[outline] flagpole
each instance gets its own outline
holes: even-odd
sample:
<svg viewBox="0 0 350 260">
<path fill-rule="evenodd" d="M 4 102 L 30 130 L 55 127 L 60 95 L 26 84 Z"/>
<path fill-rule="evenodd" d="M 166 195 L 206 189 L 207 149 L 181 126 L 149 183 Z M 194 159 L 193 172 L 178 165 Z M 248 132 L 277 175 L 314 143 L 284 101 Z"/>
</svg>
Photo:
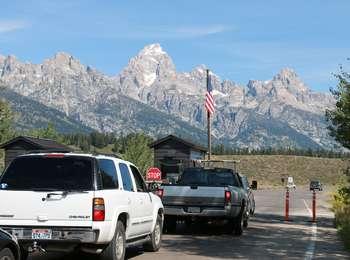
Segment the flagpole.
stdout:
<svg viewBox="0 0 350 260">
<path fill-rule="evenodd" d="M 207 111 L 207 128 L 208 134 L 207 132 L 208 136 L 208 160 L 211 160 L 211 120 L 210 113 L 211 112 Z M 209 81 L 209 69 L 206 70 L 207 74 L 207 90 L 209 85 L 210 84 Z"/>
</svg>

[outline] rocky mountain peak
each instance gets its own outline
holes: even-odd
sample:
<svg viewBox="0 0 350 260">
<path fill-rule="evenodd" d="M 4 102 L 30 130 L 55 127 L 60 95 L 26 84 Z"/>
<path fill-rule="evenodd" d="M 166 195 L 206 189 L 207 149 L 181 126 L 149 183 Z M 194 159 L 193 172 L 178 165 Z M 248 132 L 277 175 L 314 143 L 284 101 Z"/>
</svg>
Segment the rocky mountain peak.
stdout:
<svg viewBox="0 0 350 260">
<path fill-rule="evenodd" d="M 295 94 L 303 92 L 307 92 L 310 90 L 309 89 L 299 77 L 293 69 L 289 68 L 283 68 L 273 79 L 273 84 L 274 82 L 276 86 L 287 88 L 291 93 Z"/>
<path fill-rule="evenodd" d="M 85 70 L 85 66 L 82 65 L 78 59 L 74 58 L 71 54 L 64 52 L 57 52 L 53 57 L 49 59 L 44 61 L 44 66 L 50 68 L 57 68 L 60 70 L 71 70 L 71 72 L 79 72 Z"/>
<path fill-rule="evenodd" d="M 156 43 L 145 46 L 140 52 L 139 55 L 142 56 L 144 55 L 149 56 L 167 55 L 168 54 L 164 51 L 159 43 Z"/>
<path fill-rule="evenodd" d="M 162 48 L 158 43 L 145 46 L 135 57 L 131 58 L 127 66 L 123 70 L 117 77 L 119 81 L 121 88 L 125 93 L 134 98 L 139 99 L 138 93 L 137 89 L 141 89 L 152 86 L 156 82 L 161 81 L 166 82 L 172 81 L 176 79 L 176 71 L 174 63 L 170 57 Z"/>
</svg>

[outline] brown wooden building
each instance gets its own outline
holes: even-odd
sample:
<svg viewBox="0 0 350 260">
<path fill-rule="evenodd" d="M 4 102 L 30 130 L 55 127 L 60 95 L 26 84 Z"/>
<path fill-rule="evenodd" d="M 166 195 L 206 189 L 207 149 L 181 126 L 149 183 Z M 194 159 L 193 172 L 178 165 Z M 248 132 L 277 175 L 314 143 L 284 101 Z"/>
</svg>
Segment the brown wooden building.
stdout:
<svg viewBox="0 0 350 260">
<path fill-rule="evenodd" d="M 14 158 L 20 155 L 25 154 L 31 151 L 36 151 L 41 150 L 45 151 L 66 152 L 70 152 L 71 150 L 70 148 L 55 141 L 48 139 L 43 139 L 23 136 L 19 136 L 5 143 L 0 145 L 0 149 L 5 149 L 5 167 L 7 167 Z"/>
<path fill-rule="evenodd" d="M 154 149 L 154 165 L 160 169 L 162 173 L 162 179 L 173 178 L 177 179 L 179 174 L 182 172 L 183 168 L 194 166 L 195 160 L 203 160 L 207 152 L 206 148 L 175 136 L 173 135 L 169 135 L 152 143 L 150 147 Z"/>
</svg>

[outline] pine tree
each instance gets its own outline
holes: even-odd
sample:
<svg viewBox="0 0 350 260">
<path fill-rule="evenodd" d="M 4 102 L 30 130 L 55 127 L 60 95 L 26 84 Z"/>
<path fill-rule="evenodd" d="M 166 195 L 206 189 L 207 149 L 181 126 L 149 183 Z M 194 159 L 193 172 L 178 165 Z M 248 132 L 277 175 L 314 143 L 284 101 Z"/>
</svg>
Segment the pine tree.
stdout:
<svg viewBox="0 0 350 260">
<path fill-rule="evenodd" d="M 0 143 L 2 143 L 12 138 L 14 134 L 14 132 L 12 128 L 13 120 L 13 114 L 9 105 L 4 101 L 0 99 Z"/>
</svg>

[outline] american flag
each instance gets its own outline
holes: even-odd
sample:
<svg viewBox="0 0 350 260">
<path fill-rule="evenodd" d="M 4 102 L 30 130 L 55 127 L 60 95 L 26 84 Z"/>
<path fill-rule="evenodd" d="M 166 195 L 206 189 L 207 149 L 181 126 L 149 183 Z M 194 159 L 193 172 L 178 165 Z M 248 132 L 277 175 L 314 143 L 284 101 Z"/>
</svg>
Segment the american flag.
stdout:
<svg viewBox="0 0 350 260">
<path fill-rule="evenodd" d="M 205 107 L 207 111 L 211 114 L 213 114 L 215 110 L 215 105 L 212 92 L 213 92 L 213 87 L 212 87 L 210 74 L 208 72 L 207 87 L 206 98 L 205 103 Z"/>
</svg>

